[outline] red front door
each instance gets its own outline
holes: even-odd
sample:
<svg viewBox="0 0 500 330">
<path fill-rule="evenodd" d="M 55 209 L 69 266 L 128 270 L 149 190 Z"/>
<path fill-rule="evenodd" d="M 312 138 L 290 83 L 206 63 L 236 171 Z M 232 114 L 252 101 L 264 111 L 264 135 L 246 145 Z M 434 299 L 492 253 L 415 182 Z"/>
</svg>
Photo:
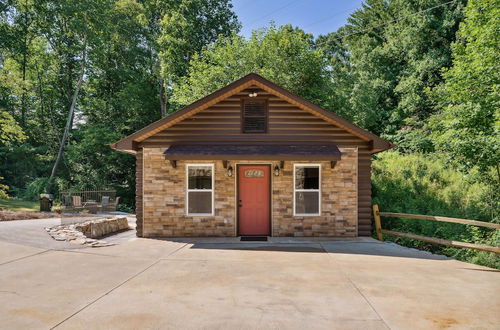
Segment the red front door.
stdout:
<svg viewBox="0 0 500 330">
<path fill-rule="evenodd" d="M 261 235 L 266 236 L 270 234 L 270 166 L 266 165 L 238 165 L 238 207 L 239 235 Z"/>
</svg>

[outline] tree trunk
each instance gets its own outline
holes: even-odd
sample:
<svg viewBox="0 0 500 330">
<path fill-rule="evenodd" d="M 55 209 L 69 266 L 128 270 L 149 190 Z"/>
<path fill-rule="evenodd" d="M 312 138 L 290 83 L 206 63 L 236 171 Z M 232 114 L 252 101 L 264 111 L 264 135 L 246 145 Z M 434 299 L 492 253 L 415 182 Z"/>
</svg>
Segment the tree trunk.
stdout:
<svg viewBox="0 0 500 330">
<path fill-rule="evenodd" d="M 160 103 L 161 117 L 165 117 L 167 114 L 167 100 L 165 86 L 165 81 L 164 79 L 160 79 Z"/>
<path fill-rule="evenodd" d="M 82 58 L 81 73 L 74 90 L 66 124 L 63 135 L 61 138 L 60 144 L 57 156 L 52 169 L 48 184 L 49 188 L 52 181 L 55 176 L 64 152 L 64 147 L 69 135 L 73 122 L 74 112 L 76 105 L 79 92 L 84 79 L 86 64 L 86 57 L 87 53 L 86 44 L 84 41 L 84 48 Z"/>
<path fill-rule="evenodd" d="M 23 31 L 24 35 L 23 42 L 23 49 L 22 72 L 22 89 L 21 114 L 21 127 L 26 130 L 26 91 L 27 93 L 26 86 L 26 71 L 28 55 L 28 50 L 27 23 L 25 18 L 24 20 L 24 27 Z"/>
<path fill-rule="evenodd" d="M 26 51 L 27 53 L 27 47 L 25 47 L 23 56 L 22 73 L 22 79 L 23 83 L 22 87 L 23 91 L 22 93 L 21 110 L 21 127 L 26 130 L 26 84 L 25 86 L 26 78 L 26 68 L 27 56 Z"/>
</svg>

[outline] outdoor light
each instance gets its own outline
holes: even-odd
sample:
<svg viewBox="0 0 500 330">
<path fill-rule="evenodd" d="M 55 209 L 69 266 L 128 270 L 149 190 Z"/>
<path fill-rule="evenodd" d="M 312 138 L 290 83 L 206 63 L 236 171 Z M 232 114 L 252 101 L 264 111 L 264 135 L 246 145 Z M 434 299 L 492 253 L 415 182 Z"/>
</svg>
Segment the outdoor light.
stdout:
<svg viewBox="0 0 500 330">
<path fill-rule="evenodd" d="M 279 176 L 280 172 L 280 169 L 278 165 L 275 165 L 274 170 L 274 172 L 275 176 Z"/>
<path fill-rule="evenodd" d="M 249 97 L 257 97 L 258 96 L 257 92 L 253 91 L 252 90 L 249 94 Z"/>
<path fill-rule="evenodd" d="M 233 169 L 231 165 L 230 167 L 229 165 L 227 174 L 230 178 L 231 177 L 233 173 Z"/>
</svg>

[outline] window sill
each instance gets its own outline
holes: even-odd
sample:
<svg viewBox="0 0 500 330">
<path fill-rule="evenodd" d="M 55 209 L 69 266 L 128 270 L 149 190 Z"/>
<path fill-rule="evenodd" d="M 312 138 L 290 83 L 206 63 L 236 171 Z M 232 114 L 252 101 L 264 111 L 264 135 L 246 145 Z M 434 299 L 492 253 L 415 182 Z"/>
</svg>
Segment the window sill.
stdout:
<svg viewBox="0 0 500 330">
<path fill-rule="evenodd" d="M 306 217 L 317 216 L 321 216 L 321 213 L 316 213 L 318 214 L 295 214 L 292 216 L 297 217 Z"/>
</svg>

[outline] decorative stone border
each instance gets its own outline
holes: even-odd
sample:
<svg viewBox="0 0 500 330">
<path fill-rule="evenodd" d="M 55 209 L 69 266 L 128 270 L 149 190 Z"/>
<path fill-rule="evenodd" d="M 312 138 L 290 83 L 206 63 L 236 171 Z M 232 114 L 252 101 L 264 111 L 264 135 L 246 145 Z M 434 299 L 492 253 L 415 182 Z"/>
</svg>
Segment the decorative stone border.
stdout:
<svg viewBox="0 0 500 330">
<path fill-rule="evenodd" d="M 107 234 L 123 230 L 128 228 L 128 222 L 126 217 L 121 217 L 119 218 L 113 218 L 109 219 L 105 218 L 101 218 L 88 221 L 82 223 L 54 226 L 56 227 L 45 228 L 49 235 L 54 239 L 58 241 L 66 241 L 75 244 L 85 245 L 93 247 L 101 247 L 114 245 L 114 243 L 109 243 L 103 240 L 97 240 L 96 238 Z"/>
</svg>

